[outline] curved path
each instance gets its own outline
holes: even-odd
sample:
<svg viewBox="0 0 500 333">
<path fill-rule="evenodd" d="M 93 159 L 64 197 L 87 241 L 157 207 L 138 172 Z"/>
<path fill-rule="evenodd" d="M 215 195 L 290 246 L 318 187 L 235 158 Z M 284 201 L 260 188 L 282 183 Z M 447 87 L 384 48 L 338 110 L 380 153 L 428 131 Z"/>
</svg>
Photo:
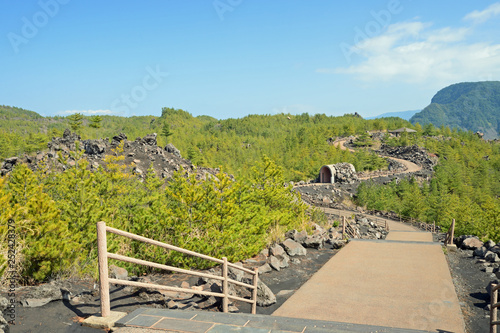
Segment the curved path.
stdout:
<svg viewBox="0 0 500 333">
<path fill-rule="evenodd" d="M 418 231 L 407 225 L 389 220 L 391 230 L 386 240 L 353 240 L 331 259 L 281 306 L 274 312 L 272 316 L 334 321 L 347 323 L 388 327 L 381 332 L 410 332 L 406 330 L 420 330 L 434 332 L 446 332 L 465 333 L 463 318 L 446 259 L 439 243 L 432 243 L 432 233 Z"/>
<path fill-rule="evenodd" d="M 383 156 L 379 155 L 379 156 L 392 159 L 404 165 L 404 166 L 408 169 L 402 172 L 395 172 L 391 174 L 401 174 L 415 172 L 422 170 L 422 167 L 412 162 L 402 159 L 391 157 Z M 343 150 L 347 150 L 351 152 L 355 152 L 354 150 L 349 148 L 345 146 L 347 139 L 337 141 L 333 144 L 339 147 Z M 367 179 L 372 178 L 368 175 L 369 176 L 359 177 L 361 179 Z"/>
</svg>

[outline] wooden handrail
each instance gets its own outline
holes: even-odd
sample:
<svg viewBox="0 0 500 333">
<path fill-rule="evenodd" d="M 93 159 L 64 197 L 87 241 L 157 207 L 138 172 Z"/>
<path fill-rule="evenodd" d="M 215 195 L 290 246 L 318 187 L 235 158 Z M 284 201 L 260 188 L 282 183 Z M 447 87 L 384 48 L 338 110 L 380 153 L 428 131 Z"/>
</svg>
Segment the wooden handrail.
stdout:
<svg viewBox="0 0 500 333">
<path fill-rule="evenodd" d="M 252 304 L 252 314 L 256 313 L 258 281 L 258 269 L 251 270 L 228 262 L 226 257 L 219 259 L 164 243 L 140 236 L 114 228 L 106 226 L 105 222 L 97 222 L 97 231 L 98 253 L 101 306 L 101 313 L 102 317 L 106 317 L 110 315 L 109 283 L 124 285 L 188 293 L 209 296 L 221 297 L 223 301 L 223 312 L 228 312 L 229 299 L 250 303 Z M 200 258 L 222 264 L 222 276 L 218 276 L 174 267 L 112 253 L 107 253 L 107 241 L 106 232 L 110 232 L 122 236 L 139 241 Z M 149 283 L 145 283 L 108 278 L 108 259 L 112 259 L 151 267 L 176 272 L 218 280 L 222 281 L 222 293 L 218 293 L 206 291 L 166 286 Z M 236 281 L 228 277 L 228 266 L 246 272 L 253 275 L 253 279 L 252 284 Z M 248 299 L 235 296 L 229 295 L 229 290 L 228 283 L 248 288 L 252 290 L 252 298 Z"/>
<path fill-rule="evenodd" d="M 450 228 L 446 234 L 445 240 L 444 243 L 446 245 L 453 245 L 454 232 L 455 228 L 455 219 L 453 219 Z"/>
<path fill-rule="evenodd" d="M 223 265 L 223 260 L 197 253 L 198 252 L 191 251 L 157 241 L 141 236 L 114 228 L 106 226 L 106 231 L 132 239 L 153 245 L 165 248 L 169 250 L 172 250 L 189 255 L 216 262 Z"/>
<path fill-rule="evenodd" d="M 500 283 L 499 285 L 495 284 L 491 284 L 491 298 L 490 319 L 490 333 L 497 333 L 497 326 L 500 325 L 500 321 L 498 319 L 498 309 L 500 306 L 500 302 L 498 302 L 498 291 L 500 288 Z"/>
<path fill-rule="evenodd" d="M 342 219 L 342 236 L 343 238 L 346 233 L 350 238 L 361 238 L 361 236 L 357 230 L 346 220 L 345 216 L 343 216 Z"/>
</svg>

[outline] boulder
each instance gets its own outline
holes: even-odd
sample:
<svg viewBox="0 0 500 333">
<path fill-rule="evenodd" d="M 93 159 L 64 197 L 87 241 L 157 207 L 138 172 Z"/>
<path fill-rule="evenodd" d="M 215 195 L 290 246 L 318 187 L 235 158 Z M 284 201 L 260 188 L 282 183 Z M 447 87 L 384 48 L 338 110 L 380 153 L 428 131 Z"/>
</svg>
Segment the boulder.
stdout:
<svg viewBox="0 0 500 333">
<path fill-rule="evenodd" d="M 326 232 L 324 228 L 317 224 L 314 224 L 313 226 L 314 234 L 322 234 Z"/>
<path fill-rule="evenodd" d="M 289 257 L 285 252 L 283 255 L 277 255 L 276 257 L 279 261 L 280 270 L 282 268 L 290 267 L 289 266 L 290 259 Z"/>
<path fill-rule="evenodd" d="M 228 274 L 229 278 L 230 278 L 239 282 L 240 282 L 243 280 L 245 273 L 245 272 L 239 269 L 228 266 Z M 243 264 L 239 262 L 234 264 L 241 267 L 243 267 Z"/>
<path fill-rule="evenodd" d="M 494 246 L 489 248 L 489 251 L 493 252 L 500 255 L 500 245 L 496 245 Z"/>
<path fill-rule="evenodd" d="M 480 257 L 483 258 L 487 252 L 488 251 L 486 247 L 481 247 L 474 250 L 474 256 Z"/>
<path fill-rule="evenodd" d="M 483 242 L 481 241 L 476 237 L 468 237 L 463 240 L 461 246 L 462 249 L 466 249 L 475 250 L 475 249 L 483 247 Z"/>
<path fill-rule="evenodd" d="M 268 262 L 270 266 L 274 269 L 280 272 L 281 264 L 280 260 L 276 257 L 272 255 L 268 258 Z"/>
<path fill-rule="evenodd" d="M 328 237 L 331 239 L 340 239 L 342 238 L 340 233 L 336 230 L 333 228 L 332 227 L 329 231 Z"/>
<path fill-rule="evenodd" d="M 307 254 L 307 250 L 300 244 L 291 239 L 286 239 L 282 244 L 286 252 L 289 256 L 294 256 L 298 255 L 300 256 L 305 255 Z"/>
<path fill-rule="evenodd" d="M 267 263 L 263 265 L 258 268 L 258 273 L 261 274 L 271 272 L 272 270 L 271 266 Z"/>
<path fill-rule="evenodd" d="M 2 167 L 4 169 L 9 169 L 11 170 L 14 165 L 16 165 L 19 159 L 18 157 L 11 157 L 6 159 L 5 159 L 3 164 Z"/>
<path fill-rule="evenodd" d="M 121 267 L 119 267 L 115 265 L 110 265 L 109 268 L 110 277 L 115 279 L 126 280 L 127 280 L 128 276 L 128 274 L 127 270 Z"/>
<path fill-rule="evenodd" d="M 106 145 L 103 140 L 86 140 L 83 142 L 84 144 L 85 153 L 89 155 L 95 155 L 102 154 L 104 153 L 106 149 Z"/>
<path fill-rule="evenodd" d="M 9 318 L 7 313 L 3 316 L 3 311 L 6 309 L 9 304 L 8 300 L 5 298 L 0 296 L 0 333 L 2 332 L 9 333 L 10 331 L 10 327 L 7 321 L 8 320 L 14 320 L 14 318 Z M 15 314 L 11 316 L 15 317 Z M 7 317 L 7 319 L 4 318 L 4 316 Z"/>
<path fill-rule="evenodd" d="M 485 244 L 484 242 L 484 246 L 488 249 L 489 249 L 495 246 L 496 245 L 495 242 L 491 241 L 493 240 L 488 240 Z"/>
<path fill-rule="evenodd" d="M 320 249 L 324 247 L 324 239 L 318 236 L 308 236 L 306 240 L 303 243 L 303 245 L 307 248 L 311 248 Z"/>
<path fill-rule="evenodd" d="M 280 245 L 276 244 L 271 247 L 270 247 L 269 251 L 271 255 L 275 256 L 279 255 L 283 255 L 285 254 L 285 250 Z"/>
<path fill-rule="evenodd" d="M 166 145 L 164 149 L 165 151 L 174 155 L 180 158 L 182 158 L 180 151 L 172 144 L 170 143 Z"/>
<path fill-rule="evenodd" d="M 330 244 L 331 244 L 333 249 L 339 249 L 343 247 L 346 243 L 345 241 L 341 240 L 330 240 Z"/>
<path fill-rule="evenodd" d="M 13 157 L 5 159 L 0 169 L 2 170 L 0 172 L 2 176 L 3 176 L 10 172 L 17 163 L 18 161 L 18 157 Z"/>
<path fill-rule="evenodd" d="M 157 134 L 155 133 L 151 134 L 149 134 L 145 136 L 142 138 L 145 143 L 152 146 L 156 146 L 157 144 Z"/>
<path fill-rule="evenodd" d="M 119 142 L 118 143 L 122 141 L 127 140 L 127 136 L 123 133 L 121 133 L 115 136 L 113 136 L 113 141 Z"/>
<path fill-rule="evenodd" d="M 257 290 L 257 305 L 260 306 L 264 307 L 265 306 L 269 306 L 275 303 L 276 303 L 276 297 L 274 294 L 267 285 L 266 285 L 260 280 L 258 281 Z"/>
<path fill-rule="evenodd" d="M 167 303 L 167 307 L 170 309 L 177 309 L 179 306 L 180 305 L 176 302 L 172 300 L 171 300 Z"/>
<path fill-rule="evenodd" d="M 335 182 L 341 183 L 345 183 L 349 184 L 354 183 L 354 182 L 359 180 L 356 174 L 355 168 L 352 164 L 343 162 L 345 163 L 338 163 L 334 165 L 334 166 L 336 173 L 335 178 Z"/>
<path fill-rule="evenodd" d="M 485 254 L 485 256 L 484 257 L 486 261 L 493 262 L 500 262 L 500 259 L 496 253 L 489 251 Z"/>
<path fill-rule="evenodd" d="M 295 237 L 298 233 L 298 231 L 294 229 L 292 230 L 290 230 L 285 233 L 285 237 L 291 239 L 291 240 L 295 240 Z"/>
<path fill-rule="evenodd" d="M 304 230 L 299 232 L 295 235 L 294 241 L 295 240 L 297 242 L 302 243 L 306 240 L 308 236 L 306 231 Z"/>
</svg>

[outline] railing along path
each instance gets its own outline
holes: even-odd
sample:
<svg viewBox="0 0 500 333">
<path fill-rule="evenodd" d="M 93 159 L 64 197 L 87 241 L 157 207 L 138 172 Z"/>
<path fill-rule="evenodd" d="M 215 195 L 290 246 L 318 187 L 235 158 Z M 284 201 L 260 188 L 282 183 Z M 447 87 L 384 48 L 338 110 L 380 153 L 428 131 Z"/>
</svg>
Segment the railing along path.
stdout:
<svg viewBox="0 0 500 333">
<path fill-rule="evenodd" d="M 498 319 L 498 308 L 500 307 L 500 303 L 498 299 L 498 290 L 500 289 L 500 285 L 495 284 L 491 284 L 491 300 L 490 321 L 490 333 L 497 333 L 497 328 L 499 324 L 500 326 L 500 322 Z"/>
<path fill-rule="evenodd" d="M 349 223 L 345 217 L 346 216 L 342 216 L 342 237 L 345 238 L 345 234 L 346 235 L 351 238 L 361 238 L 361 235 L 358 230 Z"/>
<path fill-rule="evenodd" d="M 98 258 L 99 264 L 100 289 L 101 303 L 101 313 L 102 317 L 106 317 L 110 315 L 109 283 L 115 284 L 187 293 L 208 296 L 222 297 L 223 302 L 223 312 L 228 312 L 229 299 L 236 300 L 252 304 L 252 314 L 256 314 L 258 275 L 258 269 L 250 270 L 228 262 L 226 257 L 219 259 L 164 243 L 107 226 L 103 221 L 97 223 Z M 147 261 L 107 252 L 107 232 L 113 233 L 128 238 L 200 258 L 222 264 L 222 276 L 213 275 L 179 268 Z M 108 277 L 108 259 L 113 259 L 170 271 L 182 273 L 222 281 L 222 293 L 220 293 L 167 286 L 149 283 L 145 283 L 116 279 Z M 241 282 L 228 278 L 228 266 L 253 275 L 253 284 L 249 284 Z M 229 283 L 252 289 L 252 298 L 248 299 L 235 296 L 229 294 L 228 282 Z"/>
<path fill-rule="evenodd" d="M 453 218 L 452 223 L 447 233 L 446 234 L 444 242 L 444 245 L 453 245 L 454 232 L 455 228 L 455 218 L 454 220 Z"/>
</svg>

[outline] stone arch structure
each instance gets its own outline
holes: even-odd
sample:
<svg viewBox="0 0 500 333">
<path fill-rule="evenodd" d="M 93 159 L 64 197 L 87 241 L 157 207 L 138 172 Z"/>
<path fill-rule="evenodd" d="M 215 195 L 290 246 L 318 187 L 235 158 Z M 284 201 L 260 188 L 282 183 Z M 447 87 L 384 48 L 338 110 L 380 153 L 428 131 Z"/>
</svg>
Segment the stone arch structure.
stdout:
<svg viewBox="0 0 500 333">
<path fill-rule="evenodd" d="M 319 182 L 322 183 L 328 183 L 332 184 L 335 183 L 336 170 L 334 166 L 335 165 L 325 165 L 321 167 L 319 175 Z"/>
</svg>

